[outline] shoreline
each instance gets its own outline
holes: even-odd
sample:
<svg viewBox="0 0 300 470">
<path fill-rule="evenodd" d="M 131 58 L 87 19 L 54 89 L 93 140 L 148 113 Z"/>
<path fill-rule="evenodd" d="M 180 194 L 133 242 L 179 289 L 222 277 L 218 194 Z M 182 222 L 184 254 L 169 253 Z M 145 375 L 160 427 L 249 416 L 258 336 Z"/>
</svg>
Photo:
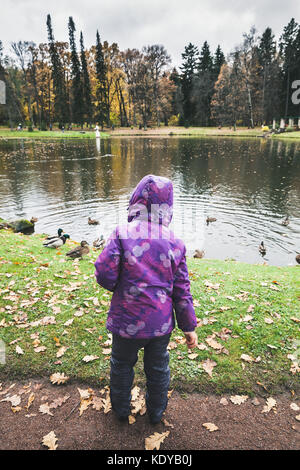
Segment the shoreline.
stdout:
<svg viewBox="0 0 300 470">
<path fill-rule="evenodd" d="M 265 137 L 260 128 L 251 129 L 239 128 L 236 131 L 227 129 L 192 127 L 188 128 L 180 127 L 160 127 L 158 128 L 149 128 L 145 130 L 126 128 L 106 129 L 101 134 L 101 138 L 128 137 L 166 137 L 170 138 L 175 137 L 189 137 L 206 138 L 210 137 L 235 138 L 240 138 L 275 139 L 296 141 L 300 140 L 300 131 L 290 132 Z M 69 131 L 62 132 L 58 130 L 48 131 L 33 131 L 33 132 L 4 129 L 0 129 L 0 142 L 13 139 L 20 139 L 31 140 L 40 139 L 44 140 L 59 139 L 96 139 L 94 131 L 87 130 L 83 131 L 79 130 Z"/>
</svg>

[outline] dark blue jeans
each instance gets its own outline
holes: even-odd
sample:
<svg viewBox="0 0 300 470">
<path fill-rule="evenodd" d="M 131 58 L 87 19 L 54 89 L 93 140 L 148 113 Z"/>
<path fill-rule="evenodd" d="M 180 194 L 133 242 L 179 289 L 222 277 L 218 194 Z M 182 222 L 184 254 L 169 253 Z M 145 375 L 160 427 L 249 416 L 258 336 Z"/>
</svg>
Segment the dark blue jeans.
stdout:
<svg viewBox="0 0 300 470">
<path fill-rule="evenodd" d="M 148 339 L 129 339 L 113 334 L 113 339 L 111 359 L 110 386 L 110 393 L 112 408 L 119 416 L 128 416 L 130 413 L 131 391 L 134 377 L 134 372 L 133 368 L 138 358 L 138 351 L 144 347 L 144 369 L 146 377 L 146 384 L 147 388 L 146 397 L 146 401 L 147 411 L 151 419 L 160 419 L 167 406 L 168 399 L 167 395 L 170 380 L 169 355 L 167 348 L 171 334 Z"/>
</svg>

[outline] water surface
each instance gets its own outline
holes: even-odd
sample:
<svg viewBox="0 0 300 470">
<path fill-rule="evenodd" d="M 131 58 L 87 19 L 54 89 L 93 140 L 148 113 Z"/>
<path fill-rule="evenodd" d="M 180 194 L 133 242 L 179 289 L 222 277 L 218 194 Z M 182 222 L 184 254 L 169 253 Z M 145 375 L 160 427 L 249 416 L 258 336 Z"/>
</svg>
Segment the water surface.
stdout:
<svg viewBox="0 0 300 470">
<path fill-rule="evenodd" d="M 140 179 L 150 173 L 169 177 L 174 182 L 174 216 L 172 227 L 186 243 L 189 255 L 196 248 L 204 249 L 207 258 L 233 258 L 240 261 L 280 265 L 295 264 L 295 253 L 300 251 L 300 144 L 265 139 L 191 138 L 164 137 L 160 138 L 114 138 L 100 141 L 88 140 L 30 141 L 14 140 L 0 141 L 0 217 L 10 220 L 23 217 L 37 216 L 36 232 L 53 233 L 60 227 L 74 239 L 79 241 L 85 238 L 90 244 L 100 234 L 108 236 L 116 224 L 126 220 L 128 202 L 130 194 Z M 267 255 L 263 258 L 259 255 L 258 246 L 263 239 L 267 248 Z M 86 219 L 90 216 L 101 221 L 99 226 L 89 226 Z M 280 224 L 287 214 L 290 218 L 290 223 L 286 228 Z M 207 215 L 217 218 L 216 222 L 206 225 Z"/>
</svg>

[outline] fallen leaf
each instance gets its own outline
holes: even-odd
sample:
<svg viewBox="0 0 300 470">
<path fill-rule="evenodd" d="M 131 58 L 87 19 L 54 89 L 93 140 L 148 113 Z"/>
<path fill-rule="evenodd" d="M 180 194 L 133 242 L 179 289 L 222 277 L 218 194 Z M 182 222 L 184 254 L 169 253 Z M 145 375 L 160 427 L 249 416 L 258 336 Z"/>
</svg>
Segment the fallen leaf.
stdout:
<svg viewBox="0 0 300 470">
<path fill-rule="evenodd" d="M 204 423 L 201 425 L 207 429 L 207 430 L 211 432 L 215 431 L 219 429 L 214 423 L 206 422 L 208 423 Z"/>
<path fill-rule="evenodd" d="M 129 424 L 134 424 L 136 422 L 136 418 L 133 416 L 131 415 L 130 414 L 128 418 Z"/>
<path fill-rule="evenodd" d="M 97 359 L 99 359 L 99 357 L 94 355 L 86 355 L 82 360 L 85 362 L 89 362 L 93 361 Z"/>
<path fill-rule="evenodd" d="M 53 413 L 51 413 L 50 408 L 48 403 L 45 403 L 40 405 L 39 410 L 42 414 L 47 414 L 51 416 L 53 416 Z"/>
<path fill-rule="evenodd" d="M 218 365 L 217 364 L 214 360 L 208 359 L 207 360 L 201 363 L 201 365 L 205 372 L 211 377 L 212 377 L 213 368 Z"/>
<path fill-rule="evenodd" d="M 50 376 L 50 380 L 52 383 L 53 384 L 61 384 L 66 382 L 69 378 L 69 377 L 64 375 L 64 373 L 55 373 Z"/>
<path fill-rule="evenodd" d="M 231 396 L 230 399 L 232 403 L 239 405 L 245 402 L 248 398 L 248 396 L 244 395 L 240 396 L 242 395 L 234 395 L 236 396 Z"/>
<path fill-rule="evenodd" d="M 55 434 L 54 431 L 51 431 L 51 432 L 43 437 L 43 439 L 42 444 L 48 447 L 49 450 L 56 450 L 57 446 L 56 441 L 57 443 L 57 439 Z"/>
<path fill-rule="evenodd" d="M 291 409 L 295 411 L 299 411 L 300 409 L 300 407 L 295 403 L 291 403 L 290 406 Z"/>
<path fill-rule="evenodd" d="M 169 435 L 170 431 L 166 431 L 166 432 L 160 434 L 156 432 L 152 435 L 147 438 L 145 438 L 145 449 L 148 450 L 155 450 L 153 449 L 159 450 L 160 448 L 160 446 L 165 439 Z"/>
<path fill-rule="evenodd" d="M 24 354 L 24 352 L 21 347 L 17 345 L 16 348 L 16 353 L 22 355 L 20 354 Z"/>
<path fill-rule="evenodd" d="M 271 397 L 269 397 L 266 401 L 266 405 L 264 407 L 262 411 L 262 413 L 267 413 L 276 406 L 277 403 L 276 400 Z"/>
<path fill-rule="evenodd" d="M 239 357 L 241 357 L 241 359 L 249 363 L 253 362 L 254 361 L 253 357 L 250 357 L 252 356 L 245 354 L 243 354 Z"/>
</svg>

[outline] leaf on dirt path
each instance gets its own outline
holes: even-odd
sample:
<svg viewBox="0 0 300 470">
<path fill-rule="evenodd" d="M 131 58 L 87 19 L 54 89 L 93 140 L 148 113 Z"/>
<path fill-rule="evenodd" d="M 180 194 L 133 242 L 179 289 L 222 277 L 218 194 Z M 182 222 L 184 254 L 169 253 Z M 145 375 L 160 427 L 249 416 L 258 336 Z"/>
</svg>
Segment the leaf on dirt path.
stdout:
<svg viewBox="0 0 300 470">
<path fill-rule="evenodd" d="M 44 403 L 40 405 L 39 410 L 42 414 L 47 414 L 51 416 L 53 416 L 53 413 L 51 413 L 49 404 L 47 403 L 49 402 L 45 403 Z"/>
<path fill-rule="evenodd" d="M 21 347 L 17 345 L 16 348 L 16 353 L 21 355 L 25 353 L 24 352 Z"/>
<path fill-rule="evenodd" d="M 162 421 L 165 426 L 168 427 L 172 428 L 173 430 L 174 426 L 174 425 L 170 423 L 165 419 L 162 420 Z"/>
<path fill-rule="evenodd" d="M 107 414 L 110 410 L 111 412 L 111 402 L 110 397 L 108 392 L 107 395 L 105 399 L 102 399 L 103 402 L 104 414 Z"/>
<path fill-rule="evenodd" d="M 208 423 L 203 423 L 202 426 L 206 428 L 208 431 L 213 432 L 218 430 L 219 429 L 214 423 L 206 422 Z"/>
<path fill-rule="evenodd" d="M 136 422 L 136 418 L 132 415 L 129 415 L 128 420 L 128 421 L 130 425 L 135 423 Z"/>
<path fill-rule="evenodd" d="M 146 406 L 145 399 L 143 395 L 140 395 L 136 400 L 131 403 L 132 408 L 131 413 L 134 415 L 139 413 L 141 415 L 145 414 L 146 410 Z"/>
<path fill-rule="evenodd" d="M 21 398 L 20 396 L 15 394 L 15 395 L 10 396 L 3 399 L 0 401 L 6 401 L 10 402 L 13 407 L 18 406 L 21 402 Z"/>
<path fill-rule="evenodd" d="M 162 443 L 168 436 L 170 432 L 171 431 L 167 431 L 165 432 L 160 434 L 156 432 L 152 435 L 147 438 L 145 438 L 145 449 L 148 450 L 155 450 L 153 449 L 159 450 Z"/>
<path fill-rule="evenodd" d="M 27 411 L 28 411 L 35 398 L 34 392 L 33 394 L 32 392 L 29 396 L 27 405 L 26 406 Z"/>
<path fill-rule="evenodd" d="M 102 398 L 94 396 L 92 401 L 93 407 L 96 411 L 100 411 L 102 409 L 103 405 L 103 403 Z"/>
<path fill-rule="evenodd" d="M 45 446 L 47 446 L 49 450 L 56 450 L 57 448 L 57 443 L 56 445 L 57 439 L 54 431 L 51 431 L 51 432 L 44 436 L 43 439 L 42 444 Z"/>
<path fill-rule="evenodd" d="M 64 373 L 55 373 L 50 376 L 50 380 L 52 384 L 62 384 L 66 382 L 69 378 L 67 375 L 66 377 Z"/>
<path fill-rule="evenodd" d="M 248 398 L 248 396 L 246 395 L 234 395 L 236 396 L 231 396 L 230 399 L 233 404 L 239 405 L 245 402 Z"/>
<path fill-rule="evenodd" d="M 221 404 L 225 406 L 228 405 L 228 401 L 224 396 L 222 399 L 221 397 L 220 404 Z"/>
<path fill-rule="evenodd" d="M 66 395 L 63 397 L 59 397 L 52 402 L 49 406 L 50 409 L 55 408 L 59 407 L 57 406 L 62 406 L 70 397 L 70 395 Z"/>
<path fill-rule="evenodd" d="M 291 403 L 290 406 L 291 409 L 295 411 L 299 411 L 300 409 L 300 407 L 295 403 Z"/>
<path fill-rule="evenodd" d="M 218 365 L 217 364 L 214 360 L 208 359 L 207 360 L 201 363 L 201 365 L 205 372 L 211 377 L 212 377 L 213 368 Z"/>
<path fill-rule="evenodd" d="M 267 413 L 276 406 L 277 403 L 276 400 L 271 397 L 269 397 L 266 401 L 266 405 L 264 407 L 262 411 L 262 413 Z"/>
<path fill-rule="evenodd" d="M 100 358 L 98 357 L 100 356 L 90 355 L 86 355 L 82 360 L 85 362 L 89 362 L 93 361 Z"/>
</svg>

